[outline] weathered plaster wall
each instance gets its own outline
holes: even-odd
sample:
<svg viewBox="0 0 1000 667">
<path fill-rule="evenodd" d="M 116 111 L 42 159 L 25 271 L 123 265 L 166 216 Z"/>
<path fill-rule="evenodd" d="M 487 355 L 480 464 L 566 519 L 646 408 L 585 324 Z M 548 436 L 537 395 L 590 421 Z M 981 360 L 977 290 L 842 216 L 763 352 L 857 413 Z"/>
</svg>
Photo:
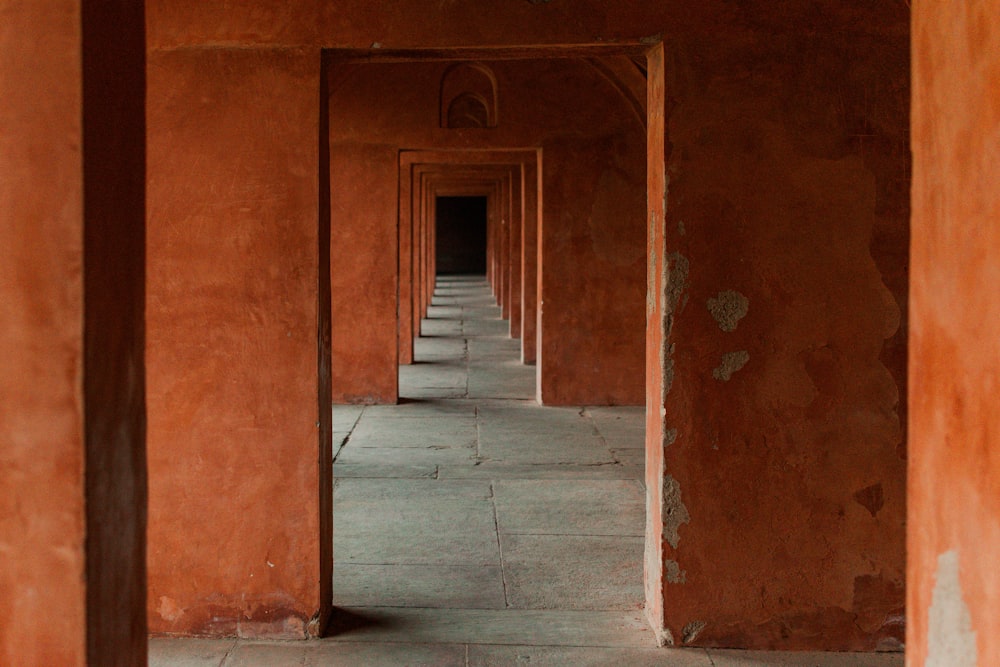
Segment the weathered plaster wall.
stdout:
<svg viewBox="0 0 1000 667">
<path fill-rule="evenodd" d="M 395 403 L 398 396 L 397 318 L 398 256 L 397 193 L 397 148 L 392 145 L 366 145 L 360 142 L 332 140 L 330 145 L 331 167 L 331 267 L 333 399 L 335 403 Z M 339 133 L 340 117 L 335 108 L 339 96 L 335 93 L 331 100 L 331 138 Z"/>
<path fill-rule="evenodd" d="M 996 564 L 1000 543 L 1000 417 L 997 406 L 1000 365 L 996 343 L 1000 312 L 996 289 L 1000 281 L 1000 126 L 1000 1 L 977 0 L 958 4 L 915 3 L 913 20 L 914 86 L 912 125 L 914 153 L 913 206 L 911 383 L 908 572 L 908 666 L 957 667 L 1000 664 L 1000 571 Z"/>
<path fill-rule="evenodd" d="M 551 405 L 598 404 L 637 405 L 644 403 L 644 341 L 646 277 L 645 267 L 646 221 L 642 210 L 646 192 L 641 150 L 645 140 L 643 128 L 635 124 L 625 135 L 590 138 L 573 136 L 557 138 L 543 143 L 542 179 L 544 196 L 539 251 L 538 388 L 541 402 Z"/>
<path fill-rule="evenodd" d="M 495 129 L 440 129 L 438 122 L 438 87 L 447 62 L 350 64 L 331 72 L 331 144 L 335 162 L 338 143 L 443 148 L 521 148 L 535 145 L 553 153 L 542 176 L 552 224 L 543 228 L 542 256 L 544 301 L 542 345 L 547 348 L 540 369 L 542 400 L 552 404 L 636 404 L 642 402 L 645 253 L 643 128 L 621 95 L 591 65 L 576 59 L 490 62 L 498 79 L 500 124 Z M 494 289 L 508 312 L 515 302 L 520 309 L 520 287 L 507 268 L 493 278 Z M 514 244 L 501 233 L 492 252 L 501 264 L 520 243 L 520 227 Z M 368 168 L 365 176 L 395 183 L 396 171 Z M 354 219 L 367 219 L 369 212 L 362 207 L 353 212 Z M 377 227 L 387 226 L 383 210 Z M 508 293 L 517 286 L 517 301 Z M 356 204 L 373 207 L 363 199 Z"/>
<path fill-rule="evenodd" d="M 899 357 L 883 358 L 887 345 L 901 345 L 905 291 L 892 292 L 873 254 L 874 229 L 884 225 L 895 239 L 907 237 L 905 212 L 907 47 L 902 30 L 896 39 L 826 35 L 733 34 L 724 43 L 707 39 L 681 40 L 668 49 L 667 86 L 670 96 L 666 259 L 670 265 L 665 300 L 675 304 L 670 321 L 663 499 L 666 624 L 676 643 L 769 648 L 871 649 L 900 647 L 903 615 L 905 478 L 897 378 L 906 374 Z M 856 105 L 869 135 L 867 146 L 853 136 L 852 113 Z M 890 264 L 893 276 L 906 268 Z"/>
<path fill-rule="evenodd" d="M 142 9 L 91 2 L 49 1 L 5 7 L 0 33 L 0 128 L 0 245 L 5 249 L 0 268 L 0 421 L 0 592 L 5 614 L 0 627 L 0 665 L 140 664 L 145 662 L 145 528 L 143 297 L 144 144 L 143 140 L 144 54 Z M 108 25 L 116 26 L 116 40 L 107 40 Z"/>
<path fill-rule="evenodd" d="M 298 50 L 180 49 L 151 51 L 149 58 L 149 184 L 147 317 L 149 386 L 149 621 L 152 632 L 254 636 L 304 636 L 308 622 L 321 606 L 320 581 L 317 362 L 319 52 Z"/>
<path fill-rule="evenodd" d="M 85 559 L 83 343 L 83 276 L 82 69 L 79 1 L 57 0 L 21 5 L 0 21 L 0 53 L 5 69 L 0 81 L 0 204 L 0 246 L 6 249 L 0 267 L 0 450 L 0 547 L 5 559 L 0 571 L 0 597 L 4 602 L 4 620 L 0 625 L 0 664 L 86 664 L 86 570 Z M 60 610 L 60 623 L 42 623 L 55 608 Z"/>
<path fill-rule="evenodd" d="M 390 13 L 368 2 L 348 0 L 334 4 L 320 0 L 255 0 L 237 5 L 208 4 L 197 0 L 150 0 L 148 8 L 151 47 L 164 48 L 196 44 L 257 46 L 290 44 L 359 49 L 379 48 L 460 47 L 484 45 L 569 45 L 610 43 L 648 38 L 653 42 L 659 33 L 679 34 L 694 31 L 710 34 L 721 26 L 728 26 L 741 9 L 724 0 L 707 0 L 694 8 L 685 3 L 647 2 L 609 6 L 606 0 L 577 0 L 572 3 L 490 3 L 477 6 L 474 12 L 461 3 L 438 4 L 429 13 L 426 0 L 396 0 Z M 793 25 L 809 8 L 788 0 L 782 4 L 769 4 L 780 21 Z M 855 18 L 849 4 L 830 2 L 829 23 L 838 23 L 844 18 Z M 744 11 L 754 15 L 755 5 L 747 5 Z"/>
</svg>

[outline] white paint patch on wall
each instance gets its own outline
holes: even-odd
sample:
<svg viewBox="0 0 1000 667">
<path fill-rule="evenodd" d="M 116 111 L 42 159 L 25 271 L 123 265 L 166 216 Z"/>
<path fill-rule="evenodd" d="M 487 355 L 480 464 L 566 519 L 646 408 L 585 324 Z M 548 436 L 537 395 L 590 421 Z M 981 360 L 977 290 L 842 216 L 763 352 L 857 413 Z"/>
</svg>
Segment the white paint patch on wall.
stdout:
<svg viewBox="0 0 1000 667">
<path fill-rule="evenodd" d="M 928 652 L 925 667 L 976 667 L 977 663 L 976 633 L 972 630 L 971 615 L 963 598 L 959 574 L 959 557 L 957 551 L 952 550 L 939 555 L 936 573 L 936 579 L 929 611 L 928 636 Z"/>
</svg>

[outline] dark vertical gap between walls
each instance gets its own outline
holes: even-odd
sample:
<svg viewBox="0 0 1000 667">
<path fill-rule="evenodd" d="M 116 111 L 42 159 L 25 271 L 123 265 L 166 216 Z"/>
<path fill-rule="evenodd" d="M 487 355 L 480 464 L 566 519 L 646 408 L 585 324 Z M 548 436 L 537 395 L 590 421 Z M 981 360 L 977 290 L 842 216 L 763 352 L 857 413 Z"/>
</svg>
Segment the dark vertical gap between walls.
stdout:
<svg viewBox="0 0 1000 667">
<path fill-rule="evenodd" d="M 318 247 L 319 252 L 317 306 L 318 418 L 317 422 L 319 455 L 320 583 L 320 607 L 315 627 L 310 628 L 310 634 L 323 635 L 332 613 L 333 524 L 332 490 L 332 366 L 331 351 L 332 331 L 331 314 L 332 310 L 331 279 L 331 200 L 329 122 L 329 79 L 330 59 L 324 56 L 321 61 L 319 95 L 319 137 L 318 156 L 319 160 Z"/>
<path fill-rule="evenodd" d="M 145 95 L 146 91 L 144 3 L 82 1 L 81 9 L 83 129 L 84 356 L 82 385 L 84 408 L 85 463 L 87 663 L 94 665 L 145 664 L 147 659 L 146 606 L 146 542 L 147 508 L 145 355 Z"/>
</svg>

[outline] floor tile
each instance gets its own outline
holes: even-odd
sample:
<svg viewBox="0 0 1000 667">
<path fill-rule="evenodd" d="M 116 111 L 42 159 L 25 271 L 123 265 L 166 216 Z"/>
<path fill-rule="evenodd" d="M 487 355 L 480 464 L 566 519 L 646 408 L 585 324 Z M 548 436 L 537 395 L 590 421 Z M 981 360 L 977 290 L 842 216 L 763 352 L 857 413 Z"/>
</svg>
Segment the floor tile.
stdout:
<svg viewBox="0 0 1000 667">
<path fill-rule="evenodd" d="M 529 609 L 626 610 L 641 610 L 643 605 L 643 541 L 642 537 L 553 535 L 501 535 L 501 551 L 508 599 L 511 607 Z"/>
<path fill-rule="evenodd" d="M 347 446 L 341 449 L 337 457 L 337 462 L 343 464 L 375 464 L 379 465 L 386 464 L 397 466 L 432 466 L 449 464 L 454 465 L 464 464 L 469 465 L 474 464 L 476 457 L 476 449 L 471 446 L 453 447 L 432 446 L 428 447 L 375 447 Z"/>
<path fill-rule="evenodd" d="M 333 478 L 438 478 L 438 467 L 434 465 L 402 465 L 373 463 L 369 464 L 353 464 L 336 462 L 333 467 Z"/>
<path fill-rule="evenodd" d="M 472 610 L 377 608 L 349 608 L 345 610 L 354 616 L 348 621 L 341 619 L 332 628 L 334 640 L 363 641 L 400 641 L 426 643 L 526 644 L 548 646 L 654 647 L 655 639 L 641 613 L 531 610 Z"/>
<path fill-rule="evenodd" d="M 499 565 L 495 518 L 489 483 L 461 480 L 416 480 L 338 479 L 334 491 L 334 563 Z"/>
<path fill-rule="evenodd" d="M 310 643 L 306 641 L 268 642 L 244 642 L 240 641 L 224 664 L 224 667 L 257 667 L 264 664 L 270 667 L 300 667 L 305 663 Z"/>
<path fill-rule="evenodd" d="M 364 565 L 339 563 L 334 566 L 334 603 L 339 606 L 366 606 L 471 609 L 502 609 L 506 607 L 503 579 L 500 566 L 432 565 Z"/>
<path fill-rule="evenodd" d="M 601 439 L 594 435 L 578 435 L 563 433 L 557 429 L 529 438 L 515 431 L 481 426 L 479 441 L 479 457 L 485 461 L 512 464 L 548 464 L 589 465 L 612 464 L 616 461 Z"/>
<path fill-rule="evenodd" d="M 187 638 L 182 639 L 168 638 L 150 638 L 149 643 L 149 652 L 148 663 L 150 667 L 219 667 L 226 656 L 234 647 L 237 642 L 233 639 L 209 639 Z"/>
<path fill-rule="evenodd" d="M 438 476 L 442 479 L 489 479 L 493 480 L 514 479 L 543 479 L 547 480 L 562 479 L 584 480 L 597 479 L 623 479 L 639 481 L 643 478 L 643 467 L 634 465 L 629 466 L 610 463 L 602 465 L 516 464 L 509 464 L 486 461 L 474 466 L 460 465 L 443 465 L 438 468 Z"/>
<path fill-rule="evenodd" d="M 318 642 L 307 651 L 306 667 L 464 667 L 466 663 L 466 646 L 459 644 L 370 643 L 340 642 L 323 642 Z"/>
<path fill-rule="evenodd" d="M 494 484 L 499 530 L 503 533 L 512 533 L 644 536 L 645 499 L 641 487 L 633 480 L 576 480 L 499 480 Z"/>
<path fill-rule="evenodd" d="M 702 649 L 628 648 L 602 648 L 471 645 L 468 654 L 468 667 L 509 667 L 513 665 L 528 665 L 534 667 L 713 667 L 708 655 Z"/>
</svg>

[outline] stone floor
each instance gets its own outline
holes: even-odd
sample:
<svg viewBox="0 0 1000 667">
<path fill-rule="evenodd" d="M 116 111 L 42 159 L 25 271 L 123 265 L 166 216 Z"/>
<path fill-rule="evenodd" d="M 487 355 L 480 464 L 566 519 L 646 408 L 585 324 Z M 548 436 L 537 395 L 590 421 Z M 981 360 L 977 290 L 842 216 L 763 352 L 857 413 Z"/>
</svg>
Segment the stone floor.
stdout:
<svg viewBox="0 0 1000 667">
<path fill-rule="evenodd" d="M 441 278 L 415 350 L 416 363 L 400 370 L 400 406 L 335 406 L 334 603 L 339 608 L 330 638 L 307 642 L 152 639 L 149 664 L 186 666 L 383 665 L 473 666 L 502 665 L 661 665 L 717 667 L 797 665 L 822 667 L 903 665 L 902 655 L 767 653 L 658 648 L 643 615 L 642 569 L 644 494 L 642 481 L 643 409 L 630 407 L 543 408 L 534 403 L 534 367 L 520 364 L 518 342 L 507 337 L 508 327 L 481 278 Z"/>
</svg>

